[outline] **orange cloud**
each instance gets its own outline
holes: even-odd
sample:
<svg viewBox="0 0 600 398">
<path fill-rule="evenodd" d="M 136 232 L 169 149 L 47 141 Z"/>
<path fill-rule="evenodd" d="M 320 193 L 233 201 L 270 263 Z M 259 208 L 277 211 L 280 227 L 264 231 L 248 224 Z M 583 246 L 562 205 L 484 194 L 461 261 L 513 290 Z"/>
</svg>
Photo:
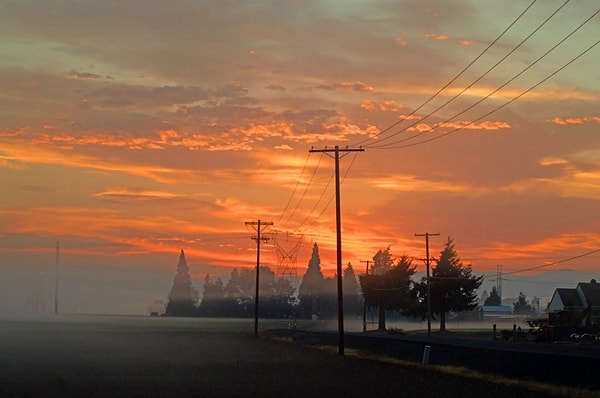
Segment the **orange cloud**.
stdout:
<svg viewBox="0 0 600 398">
<path fill-rule="evenodd" d="M 98 197 L 120 197 L 143 198 L 152 198 L 169 199 L 176 198 L 184 196 L 174 193 L 163 191 L 137 190 L 134 190 L 127 188 L 110 188 L 106 191 L 94 194 L 93 196 Z"/>
<path fill-rule="evenodd" d="M 375 102 L 373 101 L 363 101 L 360 105 L 361 109 L 367 110 L 367 111 L 371 112 L 377 109 L 377 106 Z"/>
<path fill-rule="evenodd" d="M 360 81 L 355 81 L 357 82 L 340 82 L 339 85 L 341 88 L 350 89 L 354 91 L 363 92 L 373 92 L 374 90 L 372 86 L 367 85 L 367 84 Z"/>
<path fill-rule="evenodd" d="M 489 130 L 489 131 L 512 128 L 507 122 L 495 121 L 487 121 L 480 123 L 474 123 L 467 121 L 455 121 L 453 122 L 448 122 L 444 123 L 436 124 L 432 126 L 425 123 L 421 123 L 416 126 L 409 128 L 408 131 L 427 132 L 432 131 L 438 128 L 448 128 L 453 130 L 457 129 L 480 130 Z"/>
<path fill-rule="evenodd" d="M 398 191 L 412 192 L 416 191 L 421 192 L 459 192 L 468 195 L 479 196 L 488 192 L 487 190 L 473 186 L 461 185 L 454 183 L 448 183 L 441 181 L 430 181 L 419 179 L 414 176 L 396 174 L 385 177 L 373 179 L 370 183 L 373 187 L 379 188 L 387 190 Z"/>
<path fill-rule="evenodd" d="M 551 237 L 531 243 L 521 245 L 517 244 L 499 243 L 495 244 L 493 248 L 489 249 L 485 255 L 491 258 L 532 258 L 539 259 L 540 256 L 549 255 L 549 253 L 555 253 L 560 251 L 573 253 L 573 255 L 581 254 L 582 251 L 594 250 L 600 246 L 600 234 L 580 233 L 566 233 Z M 548 257 L 548 261 L 553 260 Z"/>
<path fill-rule="evenodd" d="M 434 129 L 432 127 L 425 123 L 420 123 L 413 127 L 408 129 L 408 131 L 427 132 L 431 131 Z"/>
<path fill-rule="evenodd" d="M 431 33 L 427 33 L 429 34 L 424 35 L 429 38 L 433 38 L 437 40 L 448 40 L 449 38 L 447 35 Z"/>
<path fill-rule="evenodd" d="M 558 125 L 577 125 L 590 122 L 600 123 L 600 117 L 596 116 L 586 116 L 584 117 L 563 119 L 558 117 L 546 120 L 552 123 Z"/>
<path fill-rule="evenodd" d="M 397 37 L 395 40 L 396 43 L 402 47 L 406 47 L 407 45 L 407 41 L 404 39 L 400 37 Z"/>
<path fill-rule="evenodd" d="M 399 112 L 403 107 L 402 105 L 397 103 L 393 100 L 388 100 L 378 104 L 373 101 L 363 101 L 360 105 L 361 108 L 370 112 L 377 110 L 385 112 Z"/>
</svg>

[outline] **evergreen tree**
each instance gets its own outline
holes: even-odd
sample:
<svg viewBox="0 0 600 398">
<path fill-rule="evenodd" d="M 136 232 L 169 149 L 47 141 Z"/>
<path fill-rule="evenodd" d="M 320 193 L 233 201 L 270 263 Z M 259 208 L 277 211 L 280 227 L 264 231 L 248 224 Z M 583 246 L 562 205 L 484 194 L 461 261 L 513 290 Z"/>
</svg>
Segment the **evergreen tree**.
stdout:
<svg viewBox="0 0 600 398">
<path fill-rule="evenodd" d="M 500 306 L 501 304 L 501 299 L 495 286 L 493 286 L 490 294 L 486 299 L 484 303 L 485 306 Z"/>
<path fill-rule="evenodd" d="M 218 278 L 212 281 L 210 280 L 210 276 L 207 274 L 205 278 L 205 282 L 203 288 L 203 293 L 201 301 L 198 308 L 198 316 L 213 317 L 227 316 L 230 311 L 230 307 L 225 297 L 225 289 L 222 280 Z"/>
<path fill-rule="evenodd" d="M 225 295 L 228 301 L 231 301 L 234 306 L 231 311 L 222 315 L 234 317 L 250 317 L 254 315 L 254 302 L 256 278 L 256 269 L 242 268 L 241 270 L 235 269 L 232 270 L 229 281 L 225 287 Z M 262 280 L 263 275 L 260 275 Z"/>
<path fill-rule="evenodd" d="M 198 294 L 196 290 L 192 285 L 189 269 L 185 257 L 184 251 L 181 250 L 173 285 L 168 295 L 168 302 L 166 308 L 165 314 L 171 316 L 190 316 L 194 315 Z"/>
<path fill-rule="evenodd" d="M 351 264 L 349 262 L 347 266 L 343 272 L 343 286 L 344 308 L 344 312 L 347 316 L 354 317 L 362 313 L 362 307 L 358 292 L 358 284 L 356 275 Z"/>
<path fill-rule="evenodd" d="M 317 243 L 315 243 L 313 247 L 311 258 L 309 261 L 307 270 L 302 279 L 302 281 L 299 287 L 299 305 L 300 315 L 306 318 L 309 318 L 314 316 L 318 317 L 320 312 L 319 307 L 319 299 L 324 282 L 324 277 L 321 270 L 319 253 Z"/>
<path fill-rule="evenodd" d="M 517 301 L 513 303 L 513 310 L 514 314 L 523 315 L 530 315 L 534 313 L 535 311 L 534 307 L 531 305 L 527 299 L 526 295 L 522 292 L 520 292 Z"/>
<path fill-rule="evenodd" d="M 233 269 L 228 282 L 224 287 L 222 280 L 210 281 L 208 275 L 205 280 L 203 299 L 199 306 L 198 312 L 200 316 L 225 317 L 254 317 L 255 299 L 256 268 L 242 268 L 241 270 Z M 287 318 L 292 316 L 293 312 L 292 305 L 293 287 L 290 281 L 284 278 L 278 278 L 269 267 L 261 266 L 260 270 L 259 293 L 259 316 L 266 318 Z"/>
<path fill-rule="evenodd" d="M 359 276 L 360 284 L 364 299 L 368 308 L 378 308 L 378 330 L 384 331 L 386 327 L 386 311 L 395 310 L 402 312 L 407 311 L 411 304 L 412 297 L 410 287 L 412 282 L 410 277 L 415 273 L 416 269 L 409 257 L 403 256 L 395 262 L 390 253 L 389 246 L 385 251 L 380 250 L 373 258 L 374 262 L 370 274 Z"/>
<path fill-rule="evenodd" d="M 476 292 L 483 281 L 483 277 L 473 275 L 471 266 L 462 263 L 455 250 L 453 241 L 449 236 L 445 249 L 440 253 L 440 258 L 436 260 L 436 265 L 433 269 L 430 283 L 432 315 L 438 314 L 440 318 L 440 331 L 446 331 L 446 314 L 450 312 L 469 311 L 477 306 L 477 297 Z M 416 306 L 409 311 L 412 315 L 425 317 L 427 313 L 427 280 L 424 276 L 421 281 L 414 285 L 413 292 L 416 299 Z"/>
</svg>

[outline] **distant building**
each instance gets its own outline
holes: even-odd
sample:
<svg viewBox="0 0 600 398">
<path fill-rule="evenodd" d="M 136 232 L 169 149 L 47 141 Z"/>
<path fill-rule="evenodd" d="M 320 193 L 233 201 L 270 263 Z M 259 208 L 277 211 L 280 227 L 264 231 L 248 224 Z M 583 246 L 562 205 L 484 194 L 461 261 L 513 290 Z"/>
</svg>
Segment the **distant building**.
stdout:
<svg viewBox="0 0 600 398">
<path fill-rule="evenodd" d="M 591 324 L 600 324 L 600 286 L 594 278 L 592 281 L 587 283 L 579 283 L 576 288 L 572 289 L 566 288 L 557 288 L 554 293 L 548 305 L 548 311 L 551 315 L 563 312 L 581 313 L 583 316 L 578 319 L 582 325 L 587 322 Z"/>
</svg>

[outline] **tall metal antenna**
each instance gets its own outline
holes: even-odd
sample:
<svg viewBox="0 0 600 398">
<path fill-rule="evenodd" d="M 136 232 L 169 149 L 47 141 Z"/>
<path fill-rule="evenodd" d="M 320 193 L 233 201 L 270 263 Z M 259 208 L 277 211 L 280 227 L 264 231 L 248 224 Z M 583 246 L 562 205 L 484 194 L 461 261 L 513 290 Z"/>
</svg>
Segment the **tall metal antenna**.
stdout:
<svg viewBox="0 0 600 398">
<path fill-rule="evenodd" d="M 498 264 L 497 267 L 497 292 L 500 298 L 500 305 L 502 305 L 502 265 Z"/>
</svg>

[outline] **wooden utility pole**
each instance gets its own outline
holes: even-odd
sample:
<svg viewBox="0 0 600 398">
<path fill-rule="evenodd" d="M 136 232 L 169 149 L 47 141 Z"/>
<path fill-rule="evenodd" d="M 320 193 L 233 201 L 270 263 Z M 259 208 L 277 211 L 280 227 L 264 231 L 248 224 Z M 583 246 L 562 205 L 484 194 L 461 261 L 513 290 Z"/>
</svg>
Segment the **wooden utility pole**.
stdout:
<svg viewBox="0 0 600 398">
<path fill-rule="evenodd" d="M 258 334 L 258 328 L 259 306 L 259 279 L 260 257 L 260 245 L 261 241 L 268 241 L 268 237 L 261 237 L 262 228 L 273 225 L 273 222 L 261 222 L 260 218 L 257 222 L 246 222 L 245 224 L 253 227 L 257 231 L 257 235 L 250 238 L 257 241 L 257 252 L 256 271 L 255 294 L 255 312 L 254 333 L 257 338 Z"/>
<path fill-rule="evenodd" d="M 367 307 L 366 300 L 364 296 L 364 290 L 363 293 L 363 332 L 367 332 L 367 320 L 366 322 Z M 360 260 L 361 263 L 366 263 L 366 271 L 365 275 L 368 276 L 369 272 L 369 264 L 374 262 L 368 260 L 364 261 Z"/>
<path fill-rule="evenodd" d="M 310 149 L 309 152 L 320 152 L 328 154 L 334 152 L 335 168 L 336 205 L 336 226 L 337 236 L 336 240 L 337 244 L 337 292 L 338 296 L 337 300 L 338 304 L 338 340 L 339 338 L 338 351 L 339 355 L 344 356 L 344 333 L 343 310 L 343 298 L 342 275 L 342 253 L 341 234 L 340 183 L 340 173 L 339 166 L 340 152 L 345 152 L 346 154 L 350 152 L 361 152 L 365 150 L 361 148 L 348 148 L 340 149 L 337 145 L 333 149 L 327 148 L 318 150 L 314 149 Z"/>
<path fill-rule="evenodd" d="M 439 236 L 439 233 L 431 234 L 427 232 L 424 234 L 416 234 L 414 235 L 420 237 L 424 236 L 426 239 L 426 256 L 425 261 L 426 265 L 427 295 L 427 317 L 428 337 L 432 336 L 431 335 L 431 300 L 430 277 L 430 267 L 429 244 L 429 236 Z"/>
</svg>

